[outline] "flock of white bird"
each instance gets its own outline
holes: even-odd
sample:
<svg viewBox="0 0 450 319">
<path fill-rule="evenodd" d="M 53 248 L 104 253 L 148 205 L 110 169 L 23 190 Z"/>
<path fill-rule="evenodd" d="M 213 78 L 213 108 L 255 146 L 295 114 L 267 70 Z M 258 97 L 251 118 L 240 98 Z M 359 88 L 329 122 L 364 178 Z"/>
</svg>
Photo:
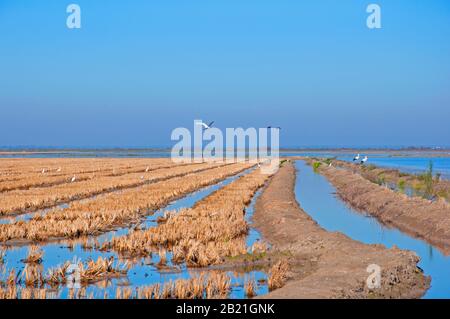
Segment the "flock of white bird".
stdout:
<svg viewBox="0 0 450 319">
<path fill-rule="evenodd" d="M 73 176 L 70 180 L 71 183 L 72 181 L 72 183 L 76 181 L 76 177 L 74 174 Z M 45 168 L 43 168 L 41 172 L 43 174 L 47 173 L 46 172 Z M 60 172 L 61 172 L 61 167 L 60 167 L 55 171 Z"/>
<path fill-rule="evenodd" d="M 360 161 L 361 164 L 363 164 L 368 161 L 368 156 L 364 156 L 361 160 L 361 157 L 359 153 L 353 158 L 353 160 L 354 162 L 359 161 Z"/>
</svg>

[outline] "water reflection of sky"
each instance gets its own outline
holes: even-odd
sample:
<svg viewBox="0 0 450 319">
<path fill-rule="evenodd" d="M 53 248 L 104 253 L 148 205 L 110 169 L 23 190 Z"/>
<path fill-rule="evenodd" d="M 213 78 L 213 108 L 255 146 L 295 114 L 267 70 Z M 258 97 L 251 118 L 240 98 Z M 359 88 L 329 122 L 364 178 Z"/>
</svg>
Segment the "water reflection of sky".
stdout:
<svg viewBox="0 0 450 319">
<path fill-rule="evenodd" d="M 296 197 L 302 208 L 324 228 L 329 231 L 339 231 L 356 240 L 369 244 L 383 244 L 388 247 L 395 245 L 400 248 L 414 251 L 421 259 L 419 265 L 424 271 L 425 275 L 430 275 L 432 279 L 431 286 L 424 298 L 450 298 L 450 257 L 446 257 L 438 250 L 432 246 L 420 240 L 412 238 L 395 229 L 388 228 L 379 223 L 376 219 L 363 215 L 352 210 L 334 195 L 335 190 L 333 186 L 322 176 L 313 172 L 313 170 L 302 161 L 297 161 L 296 165 L 299 172 L 296 183 L 295 189 Z"/>
<path fill-rule="evenodd" d="M 199 269 L 189 269 L 184 265 L 174 265 L 170 263 L 171 253 L 167 253 L 167 268 L 163 269 L 157 267 L 159 260 L 158 252 L 156 249 L 153 254 L 144 258 L 137 258 L 133 263 L 126 277 L 116 278 L 103 281 L 95 285 L 89 285 L 86 290 L 87 297 L 92 293 L 94 298 L 103 298 L 106 292 L 109 298 L 114 298 L 117 286 L 125 286 L 135 289 L 141 286 L 146 286 L 158 283 L 164 283 L 182 278 L 187 279 L 198 273 Z M 43 261 L 41 265 L 45 274 L 51 268 L 63 265 L 66 261 L 79 260 L 84 262 L 90 259 L 97 260 L 98 257 L 108 258 L 113 255 L 118 261 L 118 255 L 114 252 L 104 252 L 96 250 L 84 250 L 80 244 L 75 244 L 70 247 L 63 243 L 51 243 L 41 246 L 44 252 Z M 240 176 L 251 171 L 251 169 L 226 179 L 217 184 L 202 189 L 178 200 L 171 202 L 163 209 L 158 210 L 144 219 L 143 224 L 146 228 L 157 226 L 156 218 L 163 215 L 165 211 L 192 207 L 198 201 L 209 195 L 213 192 L 235 180 Z M 232 290 L 229 297 L 236 298 L 245 298 L 243 286 L 246 279 L 253 278 L 256 283 L 256 291 L 258 295 L 268 293 L 267 276 L 264 272 L 255 269 L 243 272 L 227 272 L 231 279 Z M 23 272 L 25 265 L 21 260 L 27 256 L 28 247 L 14 247 L 7 250 L 4 265 L 0 267 L 0 281 L 8 275 L 8 271 L 14 268 L 18 274 Z M 122 228 L 117 230 L 108 232 L 95 238 L 100 244 L 116 236 L 126 235 L 130 228 Z M 260 239 L 260 235 L 255 229 L 251 228 L 246 240 L 249 245 Z M 246 210 L 246 220 L 250 221 L 253 211 L 255 202 L 260 193 L 258 192 Z M 68 298 L 69 290 L 64 287 L 58 293 L 57 298 Z"/>
<path fill-rule="evenodd" d="M 403 157 L 371 156 L 369 154 L 369 159 L 368 163 L 383 167 L 392 168 L 398 169 L 404 172 L 411 173 L 422 173 L 428 169 L 430 161 L 433 163 L 433 169 L 434 173 L 440 173 L 444 178 L 450 179 L 450 157 Z M 345 160 L 352 161 L 352 156 L 340 156 L 337 158 Z"/>
</svg>

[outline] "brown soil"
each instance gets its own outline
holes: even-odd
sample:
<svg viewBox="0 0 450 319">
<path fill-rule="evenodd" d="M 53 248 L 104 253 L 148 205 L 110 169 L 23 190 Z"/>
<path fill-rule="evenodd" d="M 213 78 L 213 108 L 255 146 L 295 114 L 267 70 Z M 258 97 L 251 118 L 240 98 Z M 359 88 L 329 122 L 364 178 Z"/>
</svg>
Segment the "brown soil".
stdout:
<svg viewBox="0 0 450 319">
<path fill-rule="evenodd" d="M 272 244 L 273 249 L 281 252 L 286 255 L 290 265 L 290 270 L 286 284 L 281 288 L 274 290 L 262 297 L 267 298 L 417 298 L 422 296 L 429 286 L 430 279 L 424 276 L 417 266 L 419 258 L 412 252 L 401 250 L 397 248 L 388 249 L 381 245 L 367 245 L 353 240 L 339 232 L 329 232 L 323 229 L 306 213 L 301 209 L 296 201 L 294 192 L 295 174 L 295 168 L 291 162 L 286 162 L 271 180 L 264 191 L 258 199 L 255 207 L 254 226 L 260 230 L 264 238 Z M 381 287 L 370 290 L 365 283 L 369 275 L 366 270 L 370 264 L 378 264 L 381 268 Z"/>
<path fill-rule="evenodd" d="M 446 255 L 450 254 L 450 205 L 444 199 L 440 199 L 434 202 L 418 197 L 410 197 L 406 195 L 375 184 L 364 178 L 359 174 L 347 170 L 330 167 L 323 168 L 321 167 L 319 171 L 334 185 L 339 196 L 350 205 L 358 210 L 362 210 L 376 217 L 383 223 L 395 227 L 412 236 L 423 239 L 440 249 Z"/>
</svg>

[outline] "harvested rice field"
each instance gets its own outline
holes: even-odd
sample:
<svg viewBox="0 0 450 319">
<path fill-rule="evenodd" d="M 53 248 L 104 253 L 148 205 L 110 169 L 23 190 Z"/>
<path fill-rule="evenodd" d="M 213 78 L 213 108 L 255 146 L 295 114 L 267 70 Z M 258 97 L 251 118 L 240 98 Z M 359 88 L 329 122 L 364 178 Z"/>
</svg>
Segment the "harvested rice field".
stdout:
<svg viewBox="0 0 450 319">
<path fill-rule="evenodd" d="M 178 298 L 248 298 L 268 292 L 270 263 L 243 264 L 234 260 L 254 256 L 257 260 L 270 248 L 251 226 L 251 218 L 256 200 L 270 175 L 261 174 L 254 163 L 205 163 L 175 164 L 169 159 L 65 159 L 0 159 L 1 184 L 0 211 L 0 299 L 16 299 L 138 298 L 143 299 Z"/>
<path fill-rule="evenodd" d="M 436 188 L 443 197 L 436 200 L 424 197 L 421 193 L 410 193 L 388 186 L 405 179 L 405 187 L 411 187 L 422 181 L 419 176 L 388 168 L 366 167 L 334 158 L 292 156 L 281 159 L 278 170 L 271 174 L 264 173 L 259 164 L 246 162 L 224 162 L 175 163 L 167 158 L 58 158 L 0 159 L 1 185 L 0 200 L 0 299 L 213 299 L 236 298 L 421 298 L 448 297 L 446 288 L 450 282 L 446 270 L 450 264 L 447 247 L 446 214 L 448 203 L 445 198 L 448 180 L 435 180 Z M 368 266 L 380 266 L 380 286 L 373 288 L 367 282 Z M 384 176 L 385 183 L 379 183 L 376 176 Z M 420 222 L 427 213 L 427 222 Z"/>
</svg>

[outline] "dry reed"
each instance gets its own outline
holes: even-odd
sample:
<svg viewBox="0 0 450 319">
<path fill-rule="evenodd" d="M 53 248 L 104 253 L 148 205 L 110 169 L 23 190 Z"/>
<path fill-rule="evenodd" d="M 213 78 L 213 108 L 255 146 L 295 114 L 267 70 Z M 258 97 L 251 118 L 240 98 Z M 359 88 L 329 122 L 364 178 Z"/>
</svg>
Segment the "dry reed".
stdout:
<svg viewBox="0 0 450 319">
<path fill-rule="evenodd" d="M 33 264 L 40 264 L 42 261 L 43 253 L 42 249 L 38 246 L 37 246 L 34 245 L 29 247 L 28 253 L 27 257 L 23 260 L 24 263 Z"/>
<path fill-rule="evenodd" d="M 142 299 L 200 299 L 225 298 L 229 295 L 230 289 L 230 284 L 231 280 L 225 273 L 214 271 L 210 273 L 203 272 L 189 279 L 179 279 L 175 281 L 169 281 L 162 285 L 158 284 L 137 288 L 134 295 L 130 289 L 126 294 L 121 287 L 116 289 L 116 299 L 129 299 L 133 298 Z"/>
<path fill-rule="evenodd" d="M 15 239 L 26 239 L 34 241 L 43 241 L 54 237 L 73 238 L 98 234 L 103 231 L 107 231 L 117 227 L 137 222 L 151 210 L 157 209 L 176 199 L 203 187 L 216 183 L 249 167 L 249 164 L 234 164 L 212 168 L 208 166 L 204 167 L 204 171 L 192 173 L 192 167 L 188 168 L 191 173 L 186 175 L 147 185 L 140 188 L 106 195 L 98 199 L 87 202 L 77 202 L 63 210 L 56 210 L 43 216 L 34 216 L 30 221 L 18 221 L 12 224 L 6 224 L 0 225 L 0 242 Z"/>
<path fill-rule="evenodd" d="M 153 246 L 164 246 L 172 250 L 174 263 L 184 262 L 191 267 L 202 267 L 221 262 L 224 257 L 245 254 L 247 250 L 244 239 L 248 231 L 248 226 L 244 218 L 245 209 L 258 189 L 263 185 L 268 177 L 256 170 L 239 178 L 228 185 L 218 190 L 195 204 L 193 208 L 180 210 L 177 214 L 171 215 L 164 224 L 160 224 L 156 227 L 145 230 L 135 231 L 125 236 L 113 238 L 108 246 L 123 254 L 140 254 L 144 255 L 150 252 Z"/>
<path fill-rule="evenodd" d="M 80 261 L 77 264 L 77 271 L 79 276 L 80 284 L 85 285 L 100 281 L 105 279 L 123 276 L 127 274 L 129 266 L 125 264 L 116 263 L 114 257 L 107 258 L 97 257 L 99 258 L 95 261 L 91 259 L 84 263 Z M 67 283 L 68 277 L 68 269 L 71 262 L 67 262 L 61 266 L 50 269 L 44 281 L 52 286 L 56 286 Z"/>
<path fill-rule="evenodd" d="M 244 287 L 245 295 L 249 298 L 256 296 L 256 286 L 255 279 L 253 278 L 248 278 L 245 280 Z"/>
<path fill-rule="evenodd" d="M 122 175 L 128 175 L 133 176 L 132 173 L 148 173 L 156 170 L 181 166 L 174 163 L 167 159 L 151 159 L 151 164 L 147 165 L 139 162 L 126 165 L 119 165 L 117 170 L 112 171 L 111 167 L 108 167 L 107 162 L 98 169 L 83 169 L 75 167 L 64 167 L 64 173 L 58 173 L 54 170 L 51 174 L 47 174 L 28 172 L 10 179 L 0 180 L 0 192 L 5 192 L 15 190 L 25 190 L 33 188 L 49 187 L 62 184 L 68 183 L 72 176 L 76 175 L 76 181 L 78 182 L 93 179 L 93 178 L 113 176 L 118 177 Z"/>
<path fill-rule="evenodd" d="M 34 188 L 27 190 L 15 190 L 4 193 L 0 198 L 0 215 L 4 215 L 31 212 L 40 209 L 48 208 L 59 204 L 91 197 L 101 194 L 123 189 L 135 188 L 147 184 L 195 172 L 207 168 L 218 166 L 217 164 L 194 164 L 190 165 L 184 165 L 161 169 L 150 172 L 145 179 L 141 179 L 141 173 L 131 173 L 122 175 L 106 176 L 80 181 L 77 178 L 77 183 L 69 183 L 70 179 L 67 179 L 67 183 L 50 187 Z"/>
<path fill-rule="evenodd" d="M 287 278 L 287 274 L 289 270 L 289 265 L 287 261 L 288 260 L 283 259 L 278 262 L 271 268 L 269 273 L 268 284 L 269 290 L 272 290 L 280 288 L 284 285 Z"/>
<path fill-rule="evenodd" d="M 4 264 L 6 254 L 6 250 L 2 248 L 0 248 L 0 265 Z"/>
</svg>

